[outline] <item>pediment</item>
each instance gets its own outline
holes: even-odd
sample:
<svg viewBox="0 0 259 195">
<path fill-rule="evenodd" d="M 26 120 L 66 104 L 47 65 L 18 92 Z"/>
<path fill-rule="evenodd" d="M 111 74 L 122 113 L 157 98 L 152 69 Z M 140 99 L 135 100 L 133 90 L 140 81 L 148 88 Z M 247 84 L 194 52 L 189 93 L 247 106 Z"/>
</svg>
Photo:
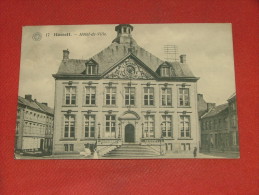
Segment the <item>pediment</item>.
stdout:
<svg viewBox="0 0 259 195">
<path fill-rule="evenodd" d="M 135 112 L 131 111 L 127 111 L 123 113 L 122 116 L 119 117 L 119 120 L 139 120 L 140 119 L 139 115 Z"/>
<path fill-rule="evenodd" d="M 154 76 L 153 76 L 151 71 L 140 61 L 136 59 L 135 59 L 131 56 L 128 57 L 120 62 L 114 67 L 108 73 L 104 75 L 104 78 L 123 79 L 154 79 Z"/>
</svg>

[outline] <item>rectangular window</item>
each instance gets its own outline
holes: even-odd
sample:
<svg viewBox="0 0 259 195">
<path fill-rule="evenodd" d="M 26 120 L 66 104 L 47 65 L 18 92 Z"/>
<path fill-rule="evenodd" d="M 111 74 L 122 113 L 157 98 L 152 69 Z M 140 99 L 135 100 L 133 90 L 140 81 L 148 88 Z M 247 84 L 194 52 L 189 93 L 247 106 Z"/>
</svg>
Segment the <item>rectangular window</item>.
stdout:
<svg viewBox="0 0 259 195">
<path fill-rule="evenodd" d="M 68 144 L 64 144 L 64 150 L 67 151 L 68 151 Z"/>
<path fill-rule="evenodd" d="M 114 87 L 106 87 L 106 91 L 105 98 L 106 105 L 115 105 L 116 103 L 116 88 Z"/>
<path fill-rule="evenodd" d="M 116 116 L 114 115 L 106 115 L 106 126 L 105 133 L 105 137 L 111 137 L 115 138 L 116 124 Z"/>
<path fill-rule="evenodd" d="M 162 115 L 162 136 L 165 137 L 170 137 L 174 136 L 172 134 L 172 116 L 170 115 Z"/>
<path fill-rule="evenodd" d="M 190 106 L 190 105 L 189 89 L 188 88 L 180 88 L 179 91 L 179 106 Z"/>
<path fill-rule="evenodd" d="M 70 151 L 74 151 L 74 144 L 70 144 L 69 147 Z"/>
<path fill-rule="evenodd" d="M 65 115 L 65 122 L 64 137 L 67 138 L 74 138 L 75 136 L 75 116 L 73 115 Z"/>
<path fill-rule="evenodd" d="M 65 104 L 68 105 L 76 105 L 76 87 L 74 86 L 66 86 L 65 89 Z"/>
<path fill-rule="evenodd" d="M 85 87 L 85 104 L 88 105 L 95 105 L 96 103 L 96 87 Z"/>
<path fill-rule="evenodd" d="M 172 89 L 170 88 L 162 88 L 162 95 L 161 93 L 162 97 L 162 106 L 171 106 L 172 104 Z"/>
<path fill-rule="evenodd" d="M 155 120 L 153 115 L 145 115 L 144 118 L 145 119 L 144 126 L 144 136 L 148 138 L 150 137 L 152 137 L 150 138 L 155 137 L 154 128 L 155 125 L 154 124 L 155 121 L 153 120 Z"/>
<path fill-rule="evenodd" d="M 93 115 L 85 115 L 85 126 L 84 124 L 85 128 L 84 127 L 85 131 L 85 137 L 87 138 L 91 138 L 89 137 L 94 138 L 95 136 L 95 116 Z"/>
<path fill-rule="evenodd" d="M 169 68 L 167 67 L 162 67 L 161 72 L 162 70 L 161 75 L 161 76 L 166 77 L 168 77 L 170 75 L 169 72 Z"/>
<path fill-rule="evenodd" d="M 74 151 L 74 144 L 64 144 L 64 149 L 66 152 L 70 151 Z"/>
<path fill-rule="evenodd" d="M 149 105 L 147 106 L 154 105 L 154 88 L 152 87 L 144 87 L 144 105 Z"/>
<path fill-rule="evenodd" d="M 96 65 L 87 65 L 87 74 L 90 75 L 96 75 L 97 73 L 97 69 Z"/>
<path fill-rule="evenodd" d="M 189 138 L 191 137 L 190 124 L 190 116 L 187 116 L 183 115 L 181 116 L 180 117 L 180 137 L 183 138 Z"/>
<path fill-rule="evenodd" d="M 135 105 L 135 88 L 133 87 L 125 87 L 125 105 Z"/>
</svg>

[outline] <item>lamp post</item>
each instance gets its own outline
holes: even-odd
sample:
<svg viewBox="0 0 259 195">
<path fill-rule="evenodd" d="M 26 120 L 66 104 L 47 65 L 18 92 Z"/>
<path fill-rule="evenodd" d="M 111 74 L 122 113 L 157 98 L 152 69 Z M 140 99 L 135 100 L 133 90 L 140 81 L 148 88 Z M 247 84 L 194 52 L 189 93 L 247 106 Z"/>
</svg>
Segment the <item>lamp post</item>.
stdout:
<svg viewBox="0 0 259 195">
<path fill-rule="evenodd" d="M 159 124 L 161 125 L 161 130 L 160 143 L 160 155 L 162 155 L 162 145 L 163 131 L 163 123 Z"/>
<path fill-rule="evenodd" d="M 121 136 L 120 132 L 121 134 L 121 124 L 119 122 L 118 127 L 119 125 L 119 131 L 118 138 L 122 137 Z"/>
<path fill-rule="evenodd" d="M 142 125 L 142 138 L 144 138 L 144 123 L 140 124 Z"/>
<path fill-rule="evenodd" d="M 100 127 L 101 125 L 99 121 L 98 126 L 98 139 L 100 139 Z"/>
</svg>

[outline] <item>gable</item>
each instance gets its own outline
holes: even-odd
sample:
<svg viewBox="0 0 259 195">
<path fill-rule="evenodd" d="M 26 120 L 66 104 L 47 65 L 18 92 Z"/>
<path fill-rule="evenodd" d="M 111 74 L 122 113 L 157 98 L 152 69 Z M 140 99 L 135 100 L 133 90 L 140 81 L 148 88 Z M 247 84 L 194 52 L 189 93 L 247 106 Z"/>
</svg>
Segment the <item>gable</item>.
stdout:
<svg viewBox="0 0 259 195">
<path fill-rule="evenodd" d="M 135 59 L 131 56 L 128 57 L 119 63 L 110 71 L 106 74 L 105 73 L 104 78 L 121 79 L 154 79 L 154 76 L 152 76 L 151 71 L 147 69 L 147 67 L 139 61 Z"/>
</svg>

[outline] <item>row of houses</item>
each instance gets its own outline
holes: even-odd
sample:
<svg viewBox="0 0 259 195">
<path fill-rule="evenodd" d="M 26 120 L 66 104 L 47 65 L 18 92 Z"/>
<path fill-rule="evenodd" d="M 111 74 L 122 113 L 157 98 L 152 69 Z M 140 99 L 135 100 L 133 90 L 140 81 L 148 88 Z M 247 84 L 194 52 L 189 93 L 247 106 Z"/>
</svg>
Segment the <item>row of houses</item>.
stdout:
<svg viewBox="0 0 259 195">
<path fill-rule="evenodd" d="M 233 151 L 239 151 L 238 127 L 237 118 L 236 93 L 234 93 L 227 101 L 227 103 L 216 106 L 215 104 L 211 103 L 206 103 L 203 98 L 201 94 L 198 95 L 199 113 L 200 128 L 201 136 L 201 151 L 227 151 L 225 150 Z"/>
<path fill-rule="evenodd" d="M 29 152 L 34 151 L 32 152 L 52 153 L 53 140 L 54 122 L 54 111 L 52 108 L 48 107 L 47 103 L 41 103 L 36 100 L 32 100 L 32 95 L 25 95 L 25 98 L 19 96 L 18 99 L 17 115 L 16 126 L 16 131 L 15 152 Z"/>
</svg>

